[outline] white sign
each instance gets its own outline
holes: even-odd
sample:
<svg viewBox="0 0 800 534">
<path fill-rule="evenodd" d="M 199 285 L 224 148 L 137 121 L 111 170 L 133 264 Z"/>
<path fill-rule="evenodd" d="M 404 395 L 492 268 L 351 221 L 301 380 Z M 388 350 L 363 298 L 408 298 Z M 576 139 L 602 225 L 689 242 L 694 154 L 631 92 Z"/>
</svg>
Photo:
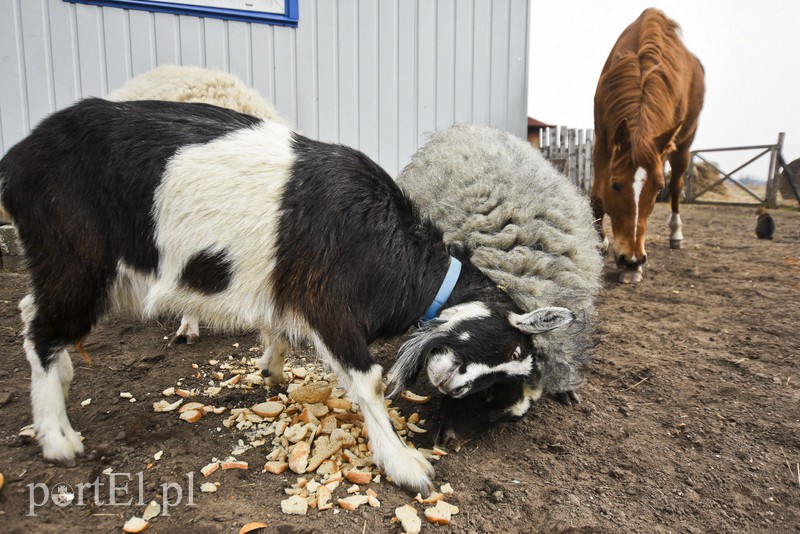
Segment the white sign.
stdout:
<svg viewBox="0 0 800 534">
<path fill-rule="evenodd" d="M 180 4 L 190 6 L 197 6 L 246 11 L 285 15 L 285 4 L 284 0 L 163 0 L 173 4 Z"/>
</svg>

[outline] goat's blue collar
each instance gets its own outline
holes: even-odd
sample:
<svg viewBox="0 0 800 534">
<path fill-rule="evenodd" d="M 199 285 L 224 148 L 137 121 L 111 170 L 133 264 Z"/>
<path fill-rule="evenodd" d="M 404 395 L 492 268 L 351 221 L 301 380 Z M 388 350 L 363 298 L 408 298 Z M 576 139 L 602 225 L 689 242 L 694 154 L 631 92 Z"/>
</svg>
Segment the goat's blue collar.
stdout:
<svg viewBox="0 0 800 534">
<path fill-rule="evenodd" d="M 451 256 L 448 270 L 444 279 L 432 303 L 425 313 L 422 319 L 423 322 L 432 320 L 438 315 L 447 300 L 450 296 L 457 282 L 461 272 L 461 262 L 457 259 Z"/>
</svg>

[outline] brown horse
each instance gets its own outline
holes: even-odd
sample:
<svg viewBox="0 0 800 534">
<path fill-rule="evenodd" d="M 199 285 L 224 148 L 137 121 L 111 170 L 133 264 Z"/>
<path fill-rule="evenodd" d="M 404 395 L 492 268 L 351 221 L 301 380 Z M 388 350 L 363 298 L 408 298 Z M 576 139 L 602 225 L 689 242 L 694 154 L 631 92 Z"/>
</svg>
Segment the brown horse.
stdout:
<svg viewBox="0 0 800 534">
<path fill-rule="evenodd" d="M 622 283 L 641 281 L 642 265 L 646 262 L 645 239 L 648 218 L 663 187 L 665 161 L 669 160 L 672 172 L 670 187 L 672 214 L 669 222 L 671 248 L 680 248 L 682 239 L 679 200 L 690 158 L 689 149 L 694 137 L 704 96 L 704 71 L 698 59 L 686 49 L 678 34 L 679 26 L 658 9 L 647 9 L 620 35 L 605 64 L 597 86 L 594 103 L 596 142 L 594 149 L 595 180 L 591 192 L 592 204 L 603 243 L 607 249 L 608 240 L 603 229 L 603 216 L 609 214 L 614 236 L 614 252 Z"/>
</svg>

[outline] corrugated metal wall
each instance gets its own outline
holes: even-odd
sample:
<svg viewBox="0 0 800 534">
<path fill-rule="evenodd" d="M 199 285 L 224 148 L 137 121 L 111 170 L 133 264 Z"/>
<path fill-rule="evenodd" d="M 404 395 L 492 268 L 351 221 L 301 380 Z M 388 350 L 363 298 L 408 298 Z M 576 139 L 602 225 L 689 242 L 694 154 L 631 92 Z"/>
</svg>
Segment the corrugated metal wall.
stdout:
<svg viewBox="0 0 800 534">
<path fill-rule="evenodd" d="M 0 150 L 3 154 L 44 116 L 85 96 L 103 96 L 136 75 L 164 63 L 196 65 L 230 71 L 255 88 L 305 135 L 358 147 L 395 175 L 425 138 L 426 133 L 460 122 L 476 122 L 506 129 L 524 138 L 526 130 L 528 34 L 529 0 L 300 0 L 299 28 L 293 28 L 98 7 L 53 0 L 0 0 Z"/>
</svg>

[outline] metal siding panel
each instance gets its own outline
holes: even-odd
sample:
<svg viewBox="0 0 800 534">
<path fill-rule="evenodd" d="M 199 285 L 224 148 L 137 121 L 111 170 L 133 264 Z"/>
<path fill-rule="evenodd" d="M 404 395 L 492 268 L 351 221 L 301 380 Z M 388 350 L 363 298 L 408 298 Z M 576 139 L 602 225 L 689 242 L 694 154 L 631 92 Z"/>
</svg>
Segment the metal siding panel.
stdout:
<svg viewBox="0 0 800 534">
<path fill-rule="evenodd" d="M 51 43 L 55 105 L 55 109 L 60 109 L 73 103 L 80 97 L 80 86 L 78 78 L 77 49 L 77 34 L 73 18 L 74 4 L 67 3 L 59 0 L 50 0 L 48 8 Z"/>
<path fill-rule="evenodd" d="M 529 0 L 437 0 L 391 0 L 380 2 L 365 0 L 301 0 L 299 29 L 72 4 L 57 0 L 0 0 L 0 12 L 13 15 L 0 18 L 0 147 L 6 149 L 27 134 L 34 120 L 83 96 L 104 94 L 134 76 L 163 63 L 194 64 L 230 71 L 261 92 L 289 122 L 309 136 L 356 146 L 394 174 L 425 139 L 425 134 L 459 121 L 490 123 L 524 136 L 525 128 Z"/>
<path fill-rule="evenodd" d="M 417 98 L 417 146 L 421 146 L 426 141 L 426 134 L 434 132 L 436 128 L 436 79 L 437 75 L 436 34 L 436 3 L 423 1 L 419 3 L 418 18 L 418 35 L 417 62 L 418 69 Z"/>
<path fill-rule="evenodd" d="M 269 102 L 274 102 L 275 98 L 274 69 L 274 42 L 273 25 L 256 24 L 252 26 L 252 57 L 251 55 L 253 78 L 253 85 Z"/>
<path fill-rule="evenodd" d="M 378 33 L 378 12 L 377 3 L 362 1 L 359 5 L 358 41 L 359 47 L 358 55 L 359 69 L 359 149 L 376 161 L 380 161 L 379 96 L 378 61 L 379 38 Z"/>
<path fill-rule="evenodd" d="M 22 54 L 22 39 L 18 31 L 17 23 L 19 11 L 19 0 L 0 0 L 0 11 L 11 16 L 0 17 L 0 67 L 2 71 L 0 78 L 0 122 L 2 122 L 3 147 L 5 151 L 22 138 L 28 131 L 27 107 L 23 93 L 24 81 L 24 66 L 21 60 Z"/>
<path fill-rule="evenodd" d="M 154 68 L 157 63 L 156 52 L 155 19 L 152 13 L 136 10 L 131 10 L 130 15 L 131 47 L 131 64 L 132 74 L 135 76 Z"/>
<path fill-rule="evenodd" d="M 338 44 L 337 51 L 338 77 L 339 141 L 346 145 L 355 147 L 359 146 L 359 79 L 358 56 L 358 0 L 338 0 Z"/>
<path fill-rule="evenodd" d="M 30 125 L 34 126 L 45 116 L 54 111 L 55 101 L 51 76 L 52 65 L 49 46 L 49 31 L 47 27 L 46 7 L 43 0 L 29 0 L 21 3 L 22 42 L 25 73 L 25 81 Z"/>
<path fill-rule="evenodd" d="M 217 19 L 203 18 L 204 28 L 204 36 L 206 57 L 205 64 L 208 68 L 220 70 L 228 72 L 228 34 L 226 29 L 227 21 Z"/>
<path fill-rule="evenodd" d="M 473 109 L 473 64 L 474 28 L 474 5 L 472 1 L 456 2 L 455 55 L 455 65 L 454 84 L 455 88 L 454 101 L 454 122 L 459 123 L 472 122 Z"/>
<path fill-rule="evenodd" d="M 436 129 L 446 128 L 454 123 L 455 83 L 455 5 L 454 0 L 437 0 L 437 11 L 436 51 L 437 59 L 436 82 Z"/>
<path fill-rule="evenodd" d="M 130 63 L 130 54 L 129 27 L 125 9 L 105 8 L 102 12 L 103 34 L 105 53 L 106 86 L 110 92 L 122 86 L 130 77 L 131 72 Z"/>
<path fill-rule="evenodd" d="M 398 0 L 384 0 L 379 5 L 379 69 L 379 140 L 380 165 L 392 176 L 396 176 L 398 171 L 398 21 Z"/>
<path fill-rule="evenodd" d="M 105 77 L 103 56 L 100 12 L 101 8 L 80 4 L 76 6 L 76 15 L 78 38 L 78 54 L 80 70 L 81 90 L 81 97 L 92 96 L 101 96 L 105 94 Z"/>
<path fill-rule="evenodd" d="M 528 4 L 528 0 L 512 0 L 509 22 L 509 65 L 508 88 L 508 102 L 506 124 L 506 130 L 522 138 L 527 138 L 527 82 L 528 70 L 527 66 Z"/>
<path fill-rule="evenodd" d="M 400 89 L 398 95 L 398 168 L 404 167 L 410 160 L 411 155 L 415 152 L 418 146 L 417 127 L 417 22 L 418 2 L 405 0 L 399 4 L 398 30 L 398 82 Z"/>
<path fill-rule="evenodd" d="M 492 21 L 491 66 L 491 98 L 489 103 L 490 111 L 490 125 L 502 129 L 506 129 L 508 107 L 509 59 L 509 32 L 510 0 L 494 0 L 493 4 L 494 10 Z"/>
<path fill-rule="evenodd" d="M 176 15 L 161 13 L 154 13 L 155 25 L 156 61 L 158 65 L 167 64 L 180 64 L 180 45 L 178 16 Z"/>
<path fill-rule="evenodd" d="M 204 44 L 203 19 L 191 16 L 179 16 L 180 55 L 183 65 L 204 66 Z M 131 11 L 131 16 L 134 12 L 135 11 Z"/>
<path fill-rule="evenodd" d="M 251 57 L 252 51 L 252 46 L 250 32 L 251 23 L 230 21 L 227 25 L 228 47 L 228 58 L 229 72 L 235 75 L 248 85 L 252 85 Z"/>
<path fill-rule="evenodd" d="M 307 0 L 301 8 L 301 15 L 304 19 L 304 24 L 299 25 L 296 31 L 296 84 L 295 88 L 297 101 L 297 127 L 306 135 L 316 139 L 319 133 L 318 114 L 318 95 L 316 55 L 317 43 L 318 22 L 316 14 L 317 6 L 316 0 Z"/>
<path fill-rule="evenodd" d="M 274 27 L 275 58 L 275 105 L 278 111 L 296 128 L 297 124 L 296 73 L 296 34 L 296 30 L 284 27 Z M 306 24 L 305 15 L 306 11 L 301 8 L 301 19 L 299 28 Z"/>
<path fill-rule="evenodd" d="M 330 142 L 339 142 L 339 136 L 338 79 L 340 75 L 338 61 L 338 16 L 336 2 L 324 1 L 316 3 L 317 47 L 316 51 L 317 63 L 318 119 L 318 138 L 323 141 Z"/>
<path fill-rule="evenodd" d="M 475 0 L 473 47 L 472 51 L 473 57 L 473 104 L 472 121 L 479 124 L 490 124 L 491 84 L 491 57 L 492 29 L 492 3 L 484 0 Z"/>
</svg>

